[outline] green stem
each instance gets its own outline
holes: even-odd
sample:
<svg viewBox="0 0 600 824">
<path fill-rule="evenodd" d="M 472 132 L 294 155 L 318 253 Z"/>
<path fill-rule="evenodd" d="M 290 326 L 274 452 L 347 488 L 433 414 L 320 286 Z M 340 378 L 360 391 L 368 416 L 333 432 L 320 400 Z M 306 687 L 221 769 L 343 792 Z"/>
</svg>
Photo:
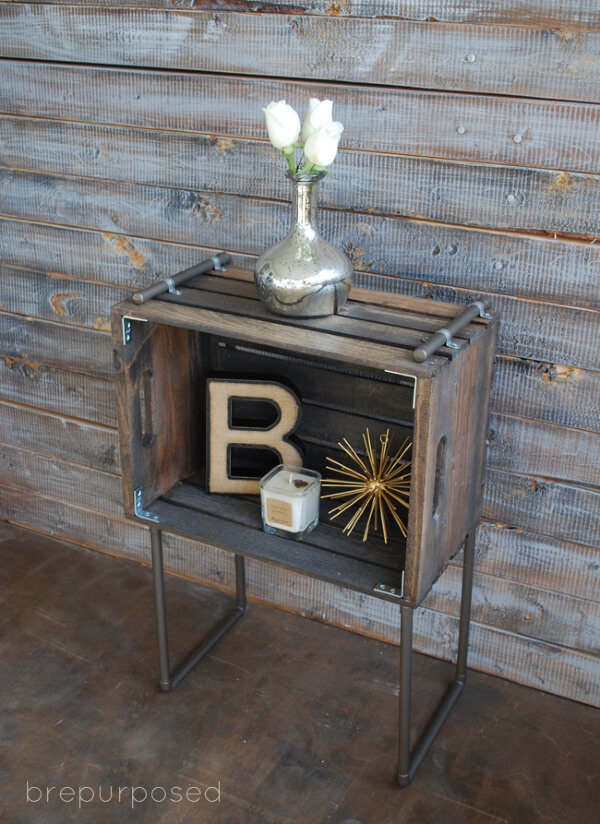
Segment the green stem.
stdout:
<svg viewBox="0 0 600 824">
<path fill-rule="evenodd" d="M 296 170 L 294 162 L 294 146 L 288 147 L 281 150 L 282 154 L 284 157 L 292 174 L 294 175 L 296 174 Z"/>
</svg>

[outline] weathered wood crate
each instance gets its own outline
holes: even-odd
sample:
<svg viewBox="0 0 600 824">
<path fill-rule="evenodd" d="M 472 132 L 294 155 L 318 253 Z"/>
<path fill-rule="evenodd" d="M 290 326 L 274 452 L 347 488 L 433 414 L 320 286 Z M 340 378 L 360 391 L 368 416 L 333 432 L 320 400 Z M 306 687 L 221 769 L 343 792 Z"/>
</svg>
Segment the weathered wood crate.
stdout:
<svg viewBox="0 0 600 824">
<path fill-rule="evenodd" d="M 456 336 L 457 349 L 445 347 L 421 364 L 413 359 L 413 348 L 459 313 L 462 307 L 430 300 L 407 297 L 401 310 L 358 299 L 349 300 L 336 316 L 306 320 L 272 316 L 261 305 L 247 273 L 228 272 L 227 276 L 205 275 L 189 282 L 177 295 L 168 293 L 140 307 L 127 300 L 113 309 L 113 323 L 125 505 L 128 517 L 151 519 L 157 526 L 241 554 L 277 564 L 363 592 L 416 607 L 480 519 L 482 478 L 490 387 L 496 343 L 497 319 L 476 318 Z M 339 452 L 338 441 L 345 437 L 357 447 L 366 428 L 375 438 L 387 431 L 412 438 L 412 472 L 406 541 L 398 533 L 387 544 L 372 532 L 365 544 L 358 529 L 351 537 L 342 533 L 343 522 L 331 521 L 325 501 L 320 525 L 301 543 L 263 533 L 258 498 L 207 494 L 205 482 L 206 445 L 206 379 L 221 376 L 279 380 L 293 383 L 302 401 L 302 419 L 295 434 L 304 448 L 307 466 L 325 473 L 325 457 Z"/>
</svg>

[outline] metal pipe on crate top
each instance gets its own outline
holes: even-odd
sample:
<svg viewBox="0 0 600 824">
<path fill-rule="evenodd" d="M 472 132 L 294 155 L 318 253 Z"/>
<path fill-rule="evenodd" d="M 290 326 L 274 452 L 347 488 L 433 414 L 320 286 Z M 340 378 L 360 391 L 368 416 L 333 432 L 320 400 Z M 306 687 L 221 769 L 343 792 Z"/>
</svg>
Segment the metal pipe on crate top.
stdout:
<svg viewBox="0 0 600 824">
<path fill-rule="evenodd" d="M 440 329 L 427 338 L 413 351 L 414 360 L 420 363 L 428 359 L 443 346 L 456 349 L 460 346 L 452 341 L 452 337 L 458 333 L 477 316 L 486 319 L 491 317 L 487 311 L 490 305 L 490 299 L 481 299 L 470 304 L 460 313 L 446 324 L 446 326 Z"/>
<path fill-rule="evenodd" d="M 226 270 L 223 267 L 231 263 L 231 256 L 225 252 L 221 252 L 211 258 L 206 259 L 200 263 L 181 271 L 170 277 L 165 277 L 161 278 L 142 291 L 134 293 L 132 297 L 133 302 L 139 305 L 143 304 L 149 300 L 165 292 L 169 292 L 174 294 L 178 294 L 176 287 L 196 276 L 213 271 L 222 272 Z"/>
</svg>

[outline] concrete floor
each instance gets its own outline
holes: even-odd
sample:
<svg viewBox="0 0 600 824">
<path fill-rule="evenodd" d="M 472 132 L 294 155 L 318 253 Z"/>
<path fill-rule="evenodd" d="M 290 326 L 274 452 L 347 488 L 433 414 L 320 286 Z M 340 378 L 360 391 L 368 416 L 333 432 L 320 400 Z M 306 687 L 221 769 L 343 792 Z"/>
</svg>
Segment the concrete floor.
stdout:
<svg viewBox="0 0 600 824">
<path fill-rule="evenodd" d="M 0 523 L 0 820 L 5 824 L 101 822 L 264 824 L 373 824 L 399 822 L 410 824 L 534 824 L 594 824 L 600 821 L 600 711 L 470 671 L 464 693 L 410 788 L 400 791 L 395 784 L 398 649 L 257 604 L 172 695 L 161 694 L 155 686 L 156 660 L 150 570 Z M 168 583 L 173 657 L 188 650 L 227 608 L 227 596 L 172 577 Z M 415 655 L 415 726 L 424 721 L 441 694 L 441 682 L 451 676 L 449 664 Z"/>
</svg>

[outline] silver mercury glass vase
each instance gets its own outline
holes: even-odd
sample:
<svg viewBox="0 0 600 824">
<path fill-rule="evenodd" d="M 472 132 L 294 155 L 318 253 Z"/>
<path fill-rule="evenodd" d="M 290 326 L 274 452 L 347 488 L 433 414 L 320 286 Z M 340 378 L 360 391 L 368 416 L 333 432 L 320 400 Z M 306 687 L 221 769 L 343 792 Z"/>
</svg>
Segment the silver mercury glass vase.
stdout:
<svg viewBox="0 0 600 824">
<path fill-rule="evenodd" d="M 261 255 L 255 266 L 254 275 L 259 297 L 267 309 L 275 314 L 299 317 L 315 317 L 335 314 L 347 299 L 352 283 L 353 269 L 350 261 L 346 255 L 323 238 L 317 228 L 318 196 L 318 184 L 326 173 L 292 175 L 287 171 L 286 176 L 291 180 L 294 187 L 293 200 L 293 224 L 291 230 L 284 238 Z"/>
</svg>

